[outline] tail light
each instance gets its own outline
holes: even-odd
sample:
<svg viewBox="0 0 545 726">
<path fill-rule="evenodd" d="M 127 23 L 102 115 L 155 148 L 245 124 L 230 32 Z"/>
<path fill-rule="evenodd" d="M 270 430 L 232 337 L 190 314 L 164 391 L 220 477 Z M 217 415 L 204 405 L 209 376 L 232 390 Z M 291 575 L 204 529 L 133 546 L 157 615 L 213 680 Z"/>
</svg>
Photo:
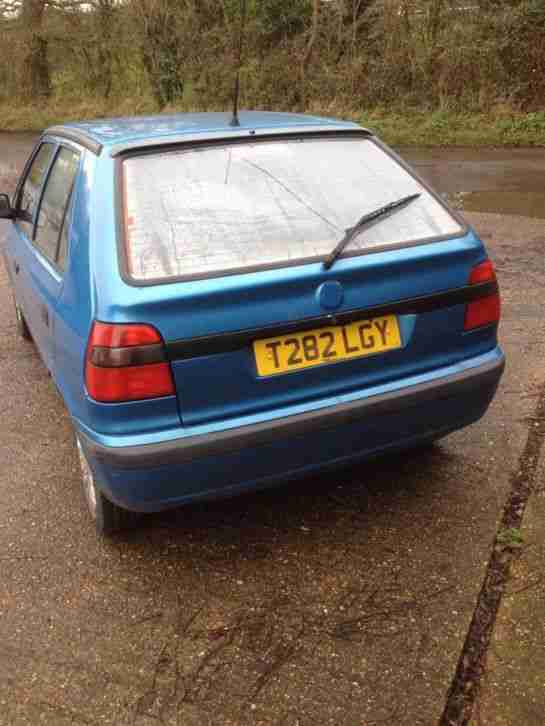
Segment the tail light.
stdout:
<svg viewBox="0 0 545 726">
<path fill-rule="evenodd" d="M 487 283 L 491 283 L 492 292 L 467 304 L 466 308 L 464 329 L 467 331 L 493 324 L 498 323 L 500 319 L 501 308 L 499 291 L 494 268 L 491 260 L 486 260 L 474 267 L 471 271 L 469 282 L 470 285 L 480 285 Z"/>
<path fill-rule="evenodd" d="M 99 402 L 116 402 L 140 400 L 171 395 L 175 393 L 170 366 L 167 360 L 163 341 L 157 330 L 150 325 L 138 324 L 110 324 L 95 321 L 92 326 L 87 349 L 85 371 L 85 380 L 87 391 L 90 397 Z"/>
</svg>

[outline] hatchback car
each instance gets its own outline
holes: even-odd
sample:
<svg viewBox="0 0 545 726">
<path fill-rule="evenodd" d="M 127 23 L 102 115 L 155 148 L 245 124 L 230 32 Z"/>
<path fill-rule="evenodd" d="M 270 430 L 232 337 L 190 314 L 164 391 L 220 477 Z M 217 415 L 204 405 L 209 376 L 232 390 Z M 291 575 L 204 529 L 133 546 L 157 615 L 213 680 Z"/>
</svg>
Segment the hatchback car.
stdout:
<svg viewBox="0 0 545 726">
<path fill-rule="evenodd" d="M 223 114 L 204 113 L 88 122 L 52 127 L 42 135 L 26 165 L 13 200 L 0 197 L 0 216 L 11 220 L 3 253 L 12 283 L 19 334 L 33 339 L 65 403 L 74 425 L 86 503 L 100 533 L 108 533 L 131 523 L 135 513 L 171 508 L 195 499 L 231 495 L 353 459 L 429 442 L 480 419 L 491 402 L 505 365 L 496 337 L 501 305 L 494 269 L 479 238 L 416 174 L 370 132 L 353 123 L 302 115 L 242 112 L 238 128 Z"/>
</svg>

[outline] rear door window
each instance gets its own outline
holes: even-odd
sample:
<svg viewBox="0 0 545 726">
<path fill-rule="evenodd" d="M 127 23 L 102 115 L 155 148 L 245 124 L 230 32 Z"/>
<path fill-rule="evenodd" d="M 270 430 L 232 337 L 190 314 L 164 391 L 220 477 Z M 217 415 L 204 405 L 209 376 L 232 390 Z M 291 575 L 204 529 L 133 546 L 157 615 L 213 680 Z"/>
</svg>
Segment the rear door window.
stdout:
<svg viewBox="0 0 545 726">
<path fill-rule="evenodd" d="M 125 243 L 128 273 L 136 281 L 159 281 L 177 278 L 228 274 L 322 259 L 363 215 L 402 197 L 419 193 L 419 198 L 361 232 L 342 255 L 351 255 L 381 248 L 452 236 L 461 233 L 461 225 L 435 196 L 372 139 L 353 138 L 278 140 L 187 149 L 129 157 L 123 161 Z"/>
<path fill-rule="evenodd" d="M 32 238 L 33 222 L 39 199 L 42 184 L 52 156 L 55 149 L 55 145 L 51 143 L 43 143 L 37 152 L 31 164 L 21 190 L 19 198 L 19 214 L 18 221 L 28 238 Z"/>
<path fill-rule="evenodd" d="M 65 219 L 73 186 L 79 163 L 79 154 L 71 149 L 61 146 L 48 176 L 43 194 L 38 215 L 34 242 L 37 248 L 52 262 L 62 267 L 65 260 L 60 260 L 59 249 L 65 250 L 66 239 L 61 245 L 65 226 Z"/>
</svg>

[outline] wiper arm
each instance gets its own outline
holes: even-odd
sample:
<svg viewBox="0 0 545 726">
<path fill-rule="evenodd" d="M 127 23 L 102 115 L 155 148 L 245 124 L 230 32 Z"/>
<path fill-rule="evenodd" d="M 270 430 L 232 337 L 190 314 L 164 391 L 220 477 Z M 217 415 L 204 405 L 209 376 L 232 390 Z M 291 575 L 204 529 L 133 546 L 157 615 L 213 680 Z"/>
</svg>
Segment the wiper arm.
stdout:
<svg viewBox="0 0 545 726">
<path fill-rule="evenodd" d="M 331 267 L 346 247 L 358 234 L 363 229 L 372 225 L 377 221 L 387 216 L 393 211 L 409 204 L 420 196 L 420 193 L 416 193 L 404 197 L 363 215 L 357 223 L 353 227 L 346 229 L 345 234 L 332 251 L 328 254 L 323 263 L 323 268 L 327 270 Z"/>
</svg>

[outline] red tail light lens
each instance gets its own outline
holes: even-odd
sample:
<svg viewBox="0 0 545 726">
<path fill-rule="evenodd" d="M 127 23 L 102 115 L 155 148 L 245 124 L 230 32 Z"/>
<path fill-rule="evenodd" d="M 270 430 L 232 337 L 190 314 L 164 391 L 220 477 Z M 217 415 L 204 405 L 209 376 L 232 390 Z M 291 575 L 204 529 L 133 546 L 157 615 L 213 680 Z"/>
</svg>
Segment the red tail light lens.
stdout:
<svg viewBox="0 0 545 726">
<path fill-rule="evenodd" d="M 469 283 L 470 285 L 482 283 L 496 281 L 496 274 L 491 260 L 488 259 L 472 268 L 470 275 Z"/>
<path fill-rule="evenodd" d="M 497 287 L 495 270 L 491 261 L 486 260 L 473 268 L 470 274 L 469 285 L 476 285 L 486 283 L 495 283 L 495 290 L 492 294 L 481 297 L 467 304 L 466 309 L 464 329 L 468 331 L 488 325 L 499 323 L 501 312 L 501 307 L 499 291 Z"/>
<path fill-rule="evenodd" d="M 90 397 L 99 402 L 118 402 L 140 400 L 171 395 L 175 393 L 170 367 L 167 361 L 163 341 L 157 330 L 151 326 L 140 324 L 109 324 L 95 321 L 90 334 L 87 350 L 85 372 L 85 380 L 87 391 Z"/>
<path fill-rule="evenodd" d="M 150 325 L 138 324 L 110 324 L 95 322 L 91 334 L 91 338 L 94 345 L 111 348 L 138 346 L 153 344 L 162 344 L 162 338 L 156 329 Z"/>
<path fill-rule="evenodd" d="M 499 322 L 501 311 L 501 307 L 499 294 L 497 293 L 491 296 L 482 298 L 476 301 L 469 303 L 466 309 L 465 326 L 465 330 L 469 330 Z"/>
</svg>

